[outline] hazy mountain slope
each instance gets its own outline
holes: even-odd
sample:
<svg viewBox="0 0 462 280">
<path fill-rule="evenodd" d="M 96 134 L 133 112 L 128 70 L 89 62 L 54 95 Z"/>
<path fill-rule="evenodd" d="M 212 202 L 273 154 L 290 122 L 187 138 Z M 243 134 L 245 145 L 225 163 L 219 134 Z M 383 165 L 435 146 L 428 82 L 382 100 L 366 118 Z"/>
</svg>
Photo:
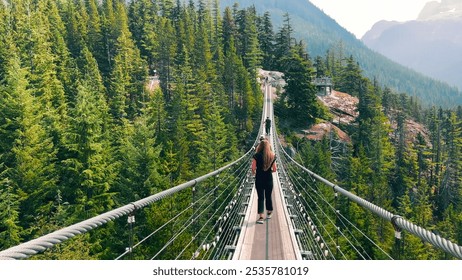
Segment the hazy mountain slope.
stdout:
<svg viewBox="0 0 462 280">
<path fill-rule="evenodd" d="M 242 7 L 255 6 L 260 15 L 269 10 L 273 20 L 275 31 L 281 26 L 283 14 L 287 12 L 291 17 L 292 23 L 296 37 L 303 40 L 307 43 L 309 52 L 312 57 L 319 55 L 324 56 L 327 50 L 336 46 L 341 41 L 347 55 L 352 54 L 359 63 L 368 78 L 375 78 L 382 84 L 394 89 L 399 92 L 406 92 L 420 97 L 424 105 L 441 105 L 447 107 L 454 106 L 454 104 L 462 104 L 462 96 L 459 90 L 445 83 L 427 77 L 399 64 L 368 48 L 352 34 L 342 27 L 335 21 L 307 0 L 287 0 L 283 1 L 273 0 L 220 0 L 222 7 L 231 6 L 237 2 Z"/>
<path fill-rule="evenodd" d="M 263 1 L 257 0 L 221 0 L 220 2 L 222 7 L 231 6 L 235 3 L 239 3 L 239 7 L 247 7 L 254 5 L 259 13 L 262 14 L 267 11 L 271 14 L 274 26 L 276 30 L 282 25 L 283 20 L 283 16 L 287 11 L 290 15 L 295 34 L 298 39 L 302 39 L 308 44 L 308 48 L 311 56 L 324 55 L 328 48 L 336 44 L 341 40 L 349 47 L 356 47 L 363 46 L 362 42 L 356 39 L 356 37 L 338 24 L 335 20 L 326 15 L 308 0 L 287 0 L 283 1 L 277 0 L 268 0 Z"/>
<path fill-rule="evenodd" d="M 363 36 L 362 41 L 369 47 L 397 62 L 423 73 L 427 75 L 457 86 L 462 90 L 462 32 L 462 1 L 444 1 L 441 3 L 435 2 L 431 2 L 426 5 L 420 14 L 418 20 L 401 23 L 381 21 L 376 24 Z"/>
</svg>

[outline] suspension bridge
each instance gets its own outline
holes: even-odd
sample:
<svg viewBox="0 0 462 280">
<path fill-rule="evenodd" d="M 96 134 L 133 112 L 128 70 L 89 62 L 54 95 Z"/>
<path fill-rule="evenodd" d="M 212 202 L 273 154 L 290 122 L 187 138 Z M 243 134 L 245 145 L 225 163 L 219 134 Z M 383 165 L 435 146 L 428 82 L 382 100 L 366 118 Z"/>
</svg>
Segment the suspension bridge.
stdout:
<svg viewBox="0 0 462 280">
<path fill-rule="evenodd" d="M 0 252 L 0 260 L 25 259 L 45 251 L 77 235 L 96 230 L 111 221 L 118 221 L 127 228 L 126 245 L 117 255 L 116 260 L 131 259 L 134 253 L 143 248 L 143 252 L 151 252 L 143 259 L 241 260 L 324 260 L 349 259 L 352 255 L 356 259 L 374 259 L 364 247 L 367 241 L 369 247 L 374 247 L 375 255 L 382 259 L 393 259 L 387 251 L 382 248 L 363 232 L 338 209 L 337 202 L 340 197 L 356 204 L 392 228 L 398 240 L 403 231 L 416 236 L 455 258 L 462 259 L 462 247 L 393 213 L 381 208 L 325 179 L 296 161 L 285 151 L 279 140 L 273 121 L 270 135 L 267 136 L 276 154 L 278 171 L 273 173 L 274 185 L 273 194 L 274 214 L 262 224 L 257 224 L 257 198 L 250 166 L 257 139 L 251 149 L 234 162 L 188 182 L 170 188 L 100 215 L 10 248 Z M 138 221 L 143 220 L 143 209 L 150 208 L 150 214 L 155 213 L 160 204 L 169 209 L 169 217 L 157 217 L 159 223 L 152 227 L 152 231 L 144 236 L 137 234 Z M 268 117 L 273 120 L 272 92 L 274 88 L 265 81 L 262 86 L 265 100 L 261 122 Z M 155 243 L 156 252 L 145 249 L 150 247 Z M 263 134 L 263 126 L 260 126 L 259 135 Z M 179 204 L 180 199 L 191 203 Z"/>
</svg>

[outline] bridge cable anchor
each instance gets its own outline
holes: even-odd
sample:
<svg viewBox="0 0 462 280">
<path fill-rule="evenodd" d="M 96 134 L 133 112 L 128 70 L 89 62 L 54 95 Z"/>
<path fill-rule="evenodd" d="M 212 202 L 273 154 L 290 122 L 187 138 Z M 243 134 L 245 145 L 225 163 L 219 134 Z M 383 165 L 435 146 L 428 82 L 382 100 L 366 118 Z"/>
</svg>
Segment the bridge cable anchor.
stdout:
<svg viewBox="0 0 462 280">
<path fill-rule="evenodd" d="M 334 194 L 334 198 L 337 199 L 338 197 L 338 193 L 336 189 L 338 186 L 337 185 L 333 185 L 332 187 Z"/>
<path fill-rule="evenodd" d="M 134 241 L 133 234 L 133 225 L 135 222 L 135 213 L 137 209 L 137 206 L 133 203 L 130 204 L 133 205 L 133 209 L 128 215 L 127 222 L 129 225 L 130 234 L 129 235 L 129 246 L 126 250 L 130 252 L 128 253 L 132 253 L 133 249 L 133 239 Z"/>
<path fill-rule="evenodd" d="M 396 220 L 399 218 L 403 218 L 402 217 L 398 215 L 394 215 L 391 219 L 391 222 L 395 231 L 395 238 L 400 239 L 401 239 L 401 235 L 402 229 L 396 224 Z"/>
</svg>

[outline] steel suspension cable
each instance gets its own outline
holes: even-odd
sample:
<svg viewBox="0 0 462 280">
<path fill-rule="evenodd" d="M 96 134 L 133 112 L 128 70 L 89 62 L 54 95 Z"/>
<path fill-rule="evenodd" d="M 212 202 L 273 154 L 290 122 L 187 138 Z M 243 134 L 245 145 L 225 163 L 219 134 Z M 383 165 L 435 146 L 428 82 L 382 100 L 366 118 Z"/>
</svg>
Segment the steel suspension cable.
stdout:
<svg viewBox="0 0 462 280">
<path fill-rule="evenodd" d="M 311 220 L 306 220 L 306 213 L 303 213 L 302 203 L 300 203 L 300 197 L 294 189 L 291 183 L 289 183 L 290 190 L 292 193 L 292 199 L 297 205 L 293 207 L 297 215 L 301 219 L 295 219 L 294 222 L 297 228 L 304 228 L 309 230 L 302 231 L 304 235 L 306 231 L 312 233 L 317 231 L 315 226 Z M 319 255 L 325 258 L 326 254 L 322 250 L 321 246 L 325 246 L 332 257 L 334 257 L 327 243 L 324 239 L 320 233 L 318 237 L 312 236 L 312 238 L 307 238 L 299 239 L 301 243 L 304 243 L 305 245 L 313 250 L 314 245 L 315 251 L 319 251 Z M 316 213 L 311 208 L 306 201 L 305 202 L 305 206 L 307 204 L 313 214 L 318 220 L 322 227 L 324 227 L 318 218 Z M 282 155 L 281 160 L 283 166 L 289 166 L 286 159 Z M 291 176 L 286 172 L 284 167 L 283 169 L 288 179 Z M 329 236 L 331 240 L 332 238 L 327 230 L 325 228 L 325 231 Z M 289 172 L 294 172 L 290 168 L 286 168 Z M 317 238 L 320 241 L 314 242 Z M 296 176 L 294 180 L 299 180 Z M 319 243 L 322 239 L 323 242 Z M 304 219 L 304 222 L 301 221 Z"/>
<path fill-rule="evenodd" d="M 333 243 L 336 244 L 333 237 L 330 234 L 316 213 L 316 212 L 305 199 L 303 196 L 298 196 L 300 197 L 299 199 L 304 201 L 306 206 L 307 207 L 308 207 L 313 215 L 320 225 L 320 227 L 324 229 L 324 231 L 328 236 Z M 327 219 L 332 225 L 336 228 L 335 224 L 323 210 L 319 205 L 317 202 L 306 190 L 302 189 L 302 190 L 318 208 L 318 209 Z M 330 249 L 327 245 L 327 243 L 321 235 L 320 236 L 321 238 L 325 243 L 330 253 L 333 255 Z M 293 179 L 298 180 L 295 182 L 299 183 L 299 179 L 296 177 Z"/>
<path fill-rule="evenodd" d="M 322 193 L 317 190 L 314 189 L 311 184 L 304 179 L 303 178 L 299 173 L 294 174 L 295 179 L 300 178 L 305 182 L 305 186 L 306 184 L 312 191 L 314 193 L 331 209 L 332 209 L 334 214 L 336 214 L 337 210 L 329 203 Z M 303 192 L 309 197 L 311 201 L 319 207 L 331 224 L 333 224 L 337 231 L 337 227 L 335 224 L 329 217 L 322 209 L 318 204 L 316 199 L 312 197 L 310 193 L 308 193 L 306 189 L 302 188 L 301 187 L 302 192 Z M 366 259 L 359 251 L 353 243 L 349 240 L 347 236 L 346 236 L 340 231 L 342 235 L 350 244 L 357 252 L 363 259 Z M 360 245 L 361 249 L 365 252 L 364 248 Z M 373 244 L 380 248 L 381 249 L 379 246 L 374 243 Z M 302 195 L 301 199 L 305 200 Z M 309 205 L 308 202 L 305 201 L 306 204 Z M 366 254 L 370 260 L 370 258 L 371 257 Z M 293 172 L 298 172 L 294 170 L 293 170 Z M 337 245 L 338 246 L 335 242 L 333 243 Z"/>
<path fill-rule="evenodd" d="M 204 253 L 204 258 L 208 255 L 209 251 L 211 255 L 211 250 L 208 250 L 209 245 L 206 241 L 213 232 L 217 226 L 219 229 L 223 224 L 223 220 L 220 216 L 220 218 L 210 230 L 203 240 L 202 242 L 198 247 L 196 251 L 199 251 L 201 248 L 204 249 L 204 247 L 207 249 L 205 255 Z M 231 204 L 228 204 L 227 209 L 230 207 L 230 209 L 235 207 L 235 205 L 240 205 L 240 204 L 244 198 L 244 196 L 240 194 L 241 190 L 240 188 L 237 194 L 237 199 L 232 202 Z M 213 245 L 216 241 L 215 240 L 212 244 L 215 248 L 215 245 Z M 234 214 L 237 211 L 233 211 Z M 224 244 L 228 244 L 225 241 Z M 218 210 L 217 208 L 216 213 Z M 232 220 L 235 221 L 235 219 Z"/>
<path fill-rule="evenodd" d="M 315 189 L 313 187 L 309 182 L 307 182 L 301 174 L 299 174 L 303 172 L 298 172 L 299 169 L 295 169 L 289 168 L 288 170 L 294 173 L 293 177 L 297 180 L 297 178 L 301 178 L 319 198 L 332 210 L 335 215 L 339 214 L 339 211 L 333 207 L 331 203 L 327 201 L 327 199 L 322 193 Z M 363 232 L 355 226 L 349 221 L 348 221 L 354 228 L 370 242 L 381 251 L 390 259 L 393 258 L 388 254 L 377 244 L 369 237 Z M 327 214 L 324 214 L 334 226 L 341 234 L 360 255 L 362 256 L 353 244 L 335 224 L 335 222 L 331 221 Z M 361 245 L 349 228 L 345 226 L 345 224 L 341 221 L 343 225 L 344 225 L 348 232 L 366 255 L 370 260 L 370 258 L 365 249 Z M 286 154 L 284 156 L 285 162 L 289 167 L 288 161 L 294 162 L 296 161 Z M 317 204 L 316 200 L 303 188 L 300 189 L 310 198 L 311 202 L 312 201 Z M 308 174 L 314 183 L 316 180 L 309 174 Z M 343 256 L 343 253 L 340 249 L 340 251 Z M 343 215 L 341 216 L 346 219 Z M 303 201 L 305 199 L 302 197 Z M 320 207 L 320 208 L 322 212 L 322 208 Z M 336 244 L 336 242 L 333 243 Z"/>
<path fill-rule="evenodd" d="M 151 237 L 166 226 L 167 225 L 187 211 L 193 207 L 192 203 L 191 205 L 190 205 L 186 208 L 181 211 L 181 212 L 171 219 L 158 228 L 157 229 L 132 247 L 133 249 L 135 248 Z M 217 187 L 216 187 L 209 191 L 209 193 L 205 194 L 200 198 L 196 202 L 196 203 L 209 196 L 214 190 L 218 188 L 218 187 L 222 182 L 226 180 L 226 177 L 224 177 L 220 182 Z M 118 257 L 117 256 L 116 260 L 119 259 L 125 255 L 129 253 L 129 251 L 126 251 Z"/>
<path fill-rule="evenodd" d="M 218 212 L 221 208 L 221 206 L 225 204 L 227 200 L 234 193 L 230 192 L 228 194 L 223 201 L 220 206 L 215 209 L 215 212 L 212 213 L 211 218 L 209 218 L 197 232 L 192 239 L 179 254 L 176 259 L 185 251 L 188 246 L 192 244 L 193 240 L 195 240 L 206 226 L 208 223 L 212 221 L 213 216 L 218 213 Z M 221 193 L 220 196 L 215 197 L 215 199 L 209 203 L 209 204 L 204 210 L 202 213 L 208 208 L 212 206 L 214 201 L 218 201 L 219 197 L 220 199 Z M 232 182 L 231 182 L 225 190 L 234 186 Z M 210 191 L 209 194 L 213 194 L 214 189 L 218 188 L 218 185 L 217 187 Z M 217 222 L 217 223 L 221 221 L 223 217 L 220 217 Z M 241 177 L 240 173 L 235 179 Z M 223 219 L 228 220 L 227 216 L 226 215 Z M 224 182 L 224 180 L 220 183 L 220 184 Z M 225 210 L 228 209 L 228 205 Z M 222 195 L 224 192 L 223 190 Z M 230 203 L 227 204 L 230 205 Z"/>
<path fill-rule="evenodd" d="M 295 229 L 305 229 L 297 235 L 298 240 L 299 244 L 303 245 L 302 247 L 311 249 L 311 252 L 317 252 L 319 256 L 325 257 L 325 255 L 322 251 L 322 249 L 316 240 L 315 232 L 313 231 L 316 229 L 311 227 L 314 225 L 312 222 L 301 221 L 306 217 L 307 213 L 303 213 L 303 209 L 300 205 L 297 195 L 292 194 L 291 196 L 289 193 L 289 201 L 290 201 L 289 205 L 293 205 L 289 209 L 294 217 L 292 220 Z M 304 236 L 308 234 L 311 236 Z"/>
<path fill-rule="evenodd" d="M 214 192 L 214 191 L 220 185 L 218 185 L 203 196 L 199 199 L 204 201 L 202 203 L 199 207 L 191 216 L 189 220 L 189 223 L 184 226 L 183 226 L 182 230 L 175 235 L 162 247 L 160 251 L 157 252 L 151 260 L 156 258 L 159 254 L 175 241 L 182 233 L 194 223 L 196 219 L 202 215 L 206 210 L 212 206 L 214 201 L 218 200 L 219 196 L 215 198 L 212 202 L 212 203 L 207 204 L 209 205 L 203 209 L 201 208 L 208 202 L 202 198 L 206 197 L 210 197 Z M 192 242 L 191 240 L 191 242 L 187 244 L 185 248 L 180 252 L 183 253 L 186 249 Z M 227 188 L 225 190 L 231 187 L 233 185 L 229 184 Z M 224 178 L 223 177 L 220 184 L 224 182 Z M 228 195 L 228 197 L 231 193 L 231 191 Z M 195 202 L 196 204 L 199 200 Z M 191 217 L 196 217 L 197 218 L 193 218 Z M 179 257 L 178 255 L 177 258 Z"/>
<path fill-rule="evenodd" d="M 191 205 L 184 209 L 176 215 L 161 226 L 152 232 L 137 243 L 134 245 L 133 245 L 132 249 L 134 249 L 146 241 L 151 237 L 161 230 L 166 226 L 176 219 L 180 216 L 187 211 L 192 208 L 192 205 Z M 118 256 L 115 260 L 119 260 L 120 259 L 127 254 L 131 252 L 128 250 L 125 251 L 125 252 Z"/>
<path fill-rule="evenodd" d="M 247 179 L 249 170 L 249 162 L 244 162 L 242 166 L 241 174 L 239 176 L 239 180 L 238 184 L 240 187 L 234 195 L 234 198 L 239 197 L 237 199 L 233 199 L 229 205 L 226 208 L 224 213 L 219 221 L 221 224 L 219 228 L 222 244 L 230 244 L 230 240 L 237 235 L 237 234 L 233 225 L 237 225 L 240 218 L 236 209 L 236 205 L 239 205 L 238 202 L 244 199 L 243 185 L 244 185 Z M 225 254 L 226 246 L 220 246 L 214 252 L 213 259 L 218 259 Z M 213 253 L 211 251 L 210 255 Z"/>
<path fill-rule="evenodd" d="M 304 190 L 302 190 L 310 199 L 319 209 L 334 227 L 337 228 L 335 224 L 322 209 L 323 208 L 319 206 L 317 202 L 309 193 Z M 343 233 L 344 232 L 340 232 L 342 235 L 356 252 L 364 259 L 366 259 L 356 247 Z M 310 209 L 314 214 L 315 210 L 311 208 L 312 207 L 308 205 L 310 204 L 306 202 L 306 203 Z M 332 237 L 329 234 L 329 236 L 332 241 L 332 242 L 338 246 Z M 319 221 L 319 219 L 316 214 L 315 216 L 317 220 L 318 219 Z M 324 224 L 320 221 L 318 222 L 322 225 Z M 305 200 L 304 199 L 303 196 L 301 199 Z M 363 251 L 365 250 L 362 247 Z M 369 259 L 371 258 L 368 255 Z M 326 232 L 328 232 L 327 229 Z"/>
<path fill-rule="evenodd" d="M 319 234 L 311 223 L 304 222 L 300 221 L 305 217 L 305 213 L 303 213 L 303 208 L 299 202 L 298 197 L 295 192 L 292 186 L 291 182 L 284 166 L 288 166 L 283 162 L 284 158 L 279 151 L 279 146 L 275 143 L 276 152 L 278 155 L 277 157 L 280 165 L 279 172 L 288 182 L 287 187 L 288 193 L 285 194 L 286 199 L 291 207 L 288 207 L 288 211 L 293 215 L 291 222 L 294 228 L 297 229 L 296 239 L 300 246 L 300 248 L 308 248 L 312 251 L 306 251 L 311 252 L 309 256 L 311 257 L 318 256 L 325 259 L 328 255 L 329 252 L 332 257 L 334 256 L 328 247 L 328 243 L 324 241 L 321 235 Z M 327 250 L 323 251 L 323 246 L 326 246 Z M 319 242 L 322 240 L 324 242 Z M 294 218 L 299 217 L 301 218 Z"/>
<path fill-rule="evenodd" d="M 248 157 L 254 149 L 251 149 L 238 159 L 231 163 L 225 166 L 207 174 L 187 182 L 161 192 L 139 200 L 113 210 L 56 231 L 10 248 L 0 252 L 0 259 L 24 259 L 50 248 L 64 241 L 77 235 L 85 233 L 110 221 L 132 213 L 137 210 L 145 207 L 155 202 L 170 196 L 182 190 L 189 188 L 230 168 L 243 160 L 248 161 Z"/>
<path fill-rule="evenodd" d="M 369 241 L 376 247 L 386 255 L 389 259 L 394 259 L 387 253 L 366 234 L 358 228 L 350 221 L 344 216 L 336 209 L 331 205 L 333 204 L 329 203 L 323 194 L 317 191 L 307 182 L 306 182 L 308 186 L 312 189 L 314 193 L 316 193 L 319 198 L 330 208 L 334 211 L 333 212 L 339 215 L 351 225 Z M 355 241 L 359 243 L 354 234 L 350 231 L 348 227 L 344 227 L 350 232 L 351 236 L 355 239 Z M 370 258 L 365 249 L 360 245 L 359 245 L 366 255 Z M 302 190 L 308 195 L 309 195 L 306 191 L 306 190 Z M 346 239 L 347 237 L 342 234 Z M 345 225 L 343 222 L 342 220 L 342 224 Z M 311 199 L 314 201 L 313 197 Z"/>
<path fill-rule="evenodd" d="M 459 245 L 441 237 L 425 229 L 414 224 L 400 216 L 392 213 L 344 189 L 320 176 L 304 167 L 294 160 L 292 158 L 292 162 L 317 180 L 332 188 L 339 193 L 345 196 L 362 207 L 370 211 L 376 215 L 392 223 L 395 228 L 404 229 L 436 247 L 462 260 L 462 247 Z M 282 149 L 284 154 L 291 159 L 291 157 Z"/>
</svg>

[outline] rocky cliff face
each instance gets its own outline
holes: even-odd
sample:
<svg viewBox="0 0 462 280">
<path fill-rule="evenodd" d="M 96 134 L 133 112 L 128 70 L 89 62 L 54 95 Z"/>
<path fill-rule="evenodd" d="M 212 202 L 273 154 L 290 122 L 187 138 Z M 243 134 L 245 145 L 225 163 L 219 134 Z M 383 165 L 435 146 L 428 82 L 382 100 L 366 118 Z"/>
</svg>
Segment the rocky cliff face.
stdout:
<svg viewBox="0 0 462 280">
<path fill-rule="evenodd" d="M 419 15 L 417 20 L 405 22 L 398 22 L 382 21 L 377 23 L 363 36 L 362 41 L 370 48 L 380 53 L 401 64 L 409 67 L 429 76 L 456 86 L 462 89 L 462 53 L 462 0 L 442 0 L 441 3 L 435 1 L 427 3 Z"/>
</svg>

